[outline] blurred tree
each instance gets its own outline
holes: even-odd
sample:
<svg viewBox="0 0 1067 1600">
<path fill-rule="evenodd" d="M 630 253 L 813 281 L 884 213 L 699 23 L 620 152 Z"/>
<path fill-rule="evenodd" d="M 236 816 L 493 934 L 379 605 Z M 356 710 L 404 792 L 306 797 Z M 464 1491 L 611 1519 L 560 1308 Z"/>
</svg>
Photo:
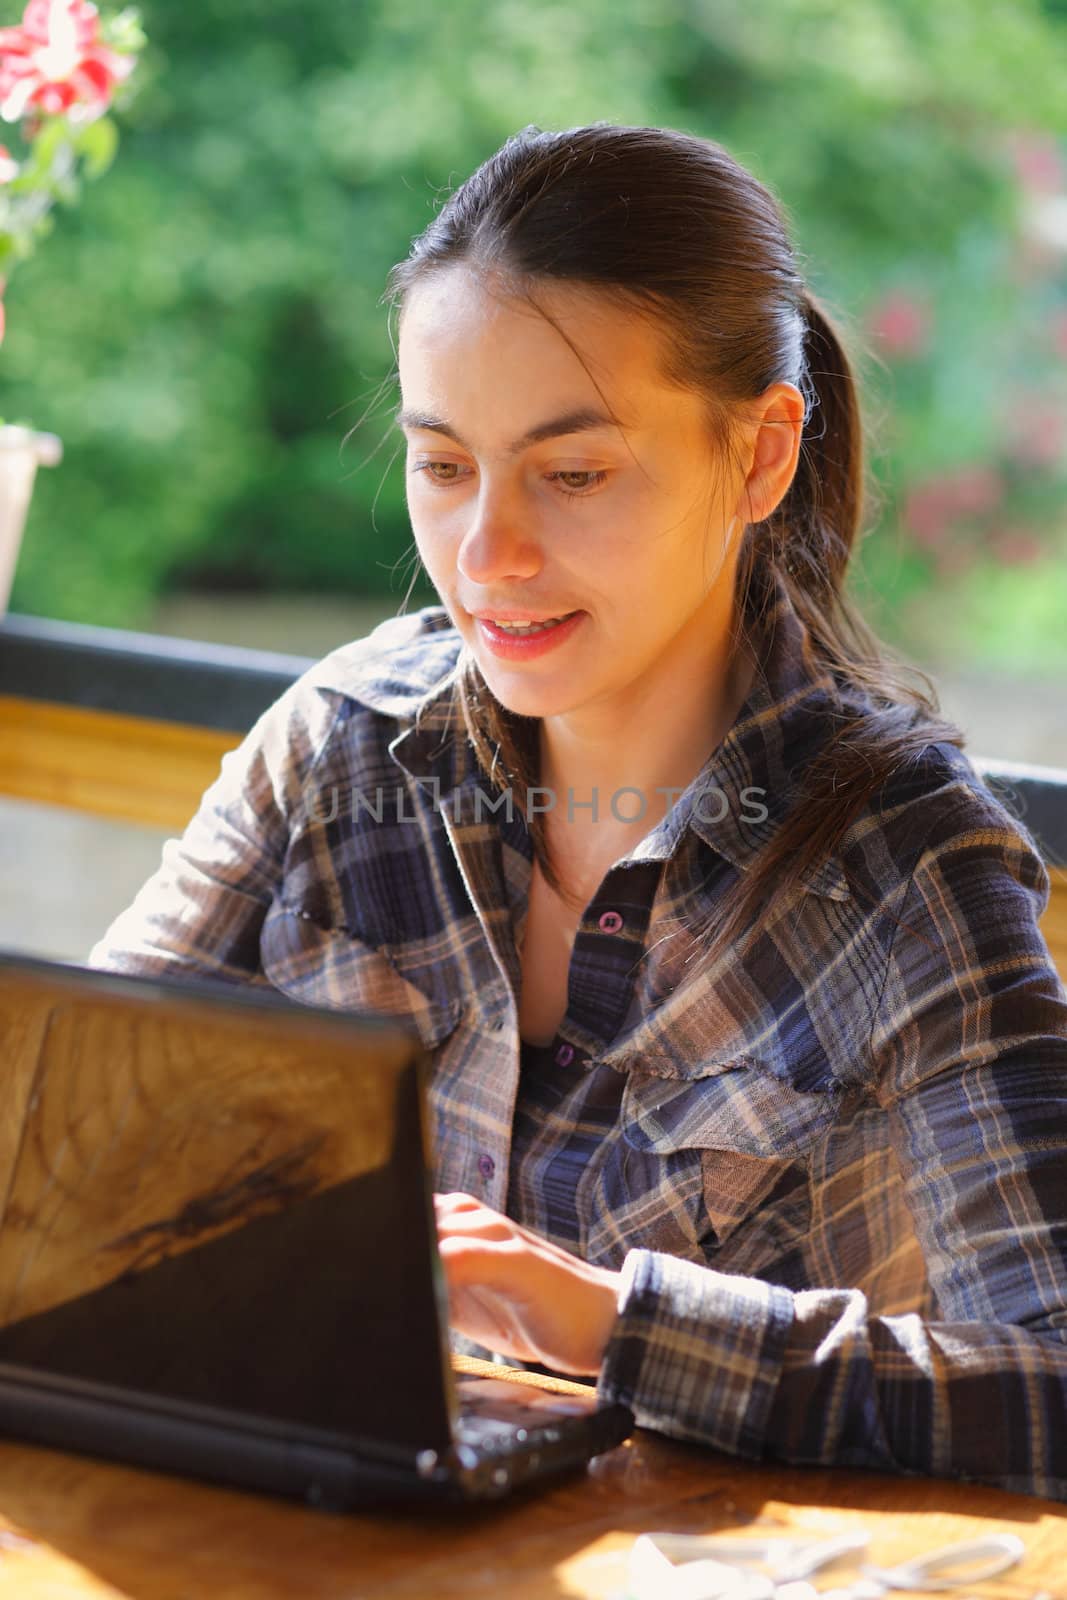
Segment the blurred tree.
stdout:
<svg viewBox="0 0 1067 1600">
<path fill-rule="evenodd" d="M 402 593 L 412 567 L 390 395 L 341 447 L 394 361 L 380 296 L 387 271 L 447 192 L 517 128 L 605 120 L 678 126 L 722 141 L 782 197 L 814 286 L 851 328 L 870 402 L 884 504 L 878 529 L 865 543 L 857 579 L 881 626 L 892 634 L 902 605 L 951 584 L 961 628 L 1007 563 L 1016 597 L 1032 589 L 1037 609 L 1015 617 L 1022 633 L 1067 563 L 1067 493 L 1056 429 L 1067 417 L 1057 319 L 1067 317 L 1066 247 L 1054 235 L 1067 187 L 1056 165 L 1067 128 L 1067 17 L 1062 3 L 1016 0 L 1012 7 L 912 0 L 781 0 L 771 9 L 733 0 L 590 0 L 581 5 L 367 0 L 340 7 L 321 0 L 206 0 L 187 8 L 146 0 L 147 81 L 127 119 L 122 162 L 41 257 L 23 268 L 8 296 L 9 332 L 0 360 L 4 414 L 61 434 L 64 466 L 39 481 L 13 598 L 16 609 L 120 625 L 140 625 L 164 586 Z M 986 470 L 984 500 L 967 472 Z"/>
</svg>

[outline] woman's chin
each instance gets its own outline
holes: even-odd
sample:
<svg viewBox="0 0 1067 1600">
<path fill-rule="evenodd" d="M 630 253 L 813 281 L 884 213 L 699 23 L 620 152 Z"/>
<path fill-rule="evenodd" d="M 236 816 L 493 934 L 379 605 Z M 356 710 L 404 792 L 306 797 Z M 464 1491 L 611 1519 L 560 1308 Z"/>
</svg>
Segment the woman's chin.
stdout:
<svg viewBox="0 0 1067 1600">
<path fill-rule="evenodd" d="M 542 718 L 560 715 L 575 708 L 578 699 L 573 690 L 561 684 L 555 686 L 544 683 L 523 682 L 519 673 L 501 671 L 499 663 L 478 661 L 478 665 L 487 684 L 496 700 L 514 715 L 535 718 Z"/>
</svg>

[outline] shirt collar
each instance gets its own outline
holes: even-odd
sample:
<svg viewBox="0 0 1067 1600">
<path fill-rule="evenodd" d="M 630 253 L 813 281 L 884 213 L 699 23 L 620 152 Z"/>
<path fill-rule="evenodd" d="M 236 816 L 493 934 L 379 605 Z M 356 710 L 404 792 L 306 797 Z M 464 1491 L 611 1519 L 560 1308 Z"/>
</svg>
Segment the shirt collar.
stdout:
<svg viewBox="0 0 1067 1600">
<path fill-rule="evenodd" d="M 744 872 L 779 829 L 792 806 L 802 769 L 824 744 L 835 716 L 843 715 L 841 693 L 830 671 L 815 662 L 808 633 L 779 574 L 756 567 L 750 592 L 748 615 L 759 664 L 752 686 L 728 734 L 634 857 L 651 858 L 672 854 L 686 828 Z M 389 619 L 365 639 L 336 652 L 323 663 L 319 681 L 404 724 L 388 746 L 393 760 L 415 780 L 432 787 L 441 804 L 458 789 L 485 782 L 468 739 L 456 736 L 451 698 L 462 642 L 444 606 L 429 606 L 409 616 Z M 839 902 L 850 898 L 849 883 L 839 856 L 829 855 L 807 870 L 799 882 L 807 890 Z"/>
</svg>

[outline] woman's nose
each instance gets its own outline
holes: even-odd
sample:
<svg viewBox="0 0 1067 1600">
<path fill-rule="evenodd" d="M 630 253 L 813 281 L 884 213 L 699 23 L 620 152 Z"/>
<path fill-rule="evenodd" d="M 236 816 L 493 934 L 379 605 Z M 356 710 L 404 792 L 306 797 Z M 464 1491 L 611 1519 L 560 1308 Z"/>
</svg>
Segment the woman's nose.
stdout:
<svg viewBox="0 0 1067 1600">
<path fill-rule="evenodd" d="M 472 523 L 463 536 L 457 555 L 457 568 L 472 584 L 487 585 L 502 579 L 530 578 L 539 572 L 543 563 L 538 541 L 523 531 L 503 506 L 498 502 L 480 506 Z"/>
</svg>

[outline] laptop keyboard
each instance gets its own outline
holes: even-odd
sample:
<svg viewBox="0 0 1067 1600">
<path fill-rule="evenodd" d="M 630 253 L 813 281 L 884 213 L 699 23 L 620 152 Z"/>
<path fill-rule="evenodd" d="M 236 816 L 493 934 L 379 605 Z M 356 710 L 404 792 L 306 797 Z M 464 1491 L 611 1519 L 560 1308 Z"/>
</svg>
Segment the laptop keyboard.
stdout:
<svg viewBox="0 0 1067 1600">
<path fill-rule="evenodd" d="M 532 1428 L 476 1415 L 459 1419 L 454 1430 L 455 1443 L 474 1447 L 481 1456 L 495 1456 L 509 1453 L 528 1443 L 532 1431 L 547 1443 L 559 1438 L 558 1429 L 546 1429 L 543 1420 L 539 1420 Z"/>
<path fill-rule="evenodd" d="M 561 1430 L 571 1418 L 587 1418 L 596 1407 L 595 1393 L 591 1388 L 589 1397 L 554 1394 L 548 1391 L 526 1389 L 503 1380 L 476 1377 L 458 1379 L 457 1384 L 460 1412 L 454 1431 L 456 1443 L 471 1446 L 484 1456 L 499 1456 L 528 1446 L 557 1443 L 561 1437 Z"/>
<path fill-rule="evenodd" d="M 617 1445 L 631 1433 L 634 1418 L 621 1406 L 601 1406 L 593 1386 L 586 1393 L 556 1394 L 489 1377 L 456 1375 L 457 1417 L 452 1429 L 452 1456 L 465 1477 L 451 1481 L 461 1486 L 464 1497 L 498 1497 L 528 1480 L 583 1465 L 595 1456 Z M 415 1459 L 419 1477 L 447 1481 L 448 1470 L 435 1450 L 425 1450 Z"/>
</svg>

